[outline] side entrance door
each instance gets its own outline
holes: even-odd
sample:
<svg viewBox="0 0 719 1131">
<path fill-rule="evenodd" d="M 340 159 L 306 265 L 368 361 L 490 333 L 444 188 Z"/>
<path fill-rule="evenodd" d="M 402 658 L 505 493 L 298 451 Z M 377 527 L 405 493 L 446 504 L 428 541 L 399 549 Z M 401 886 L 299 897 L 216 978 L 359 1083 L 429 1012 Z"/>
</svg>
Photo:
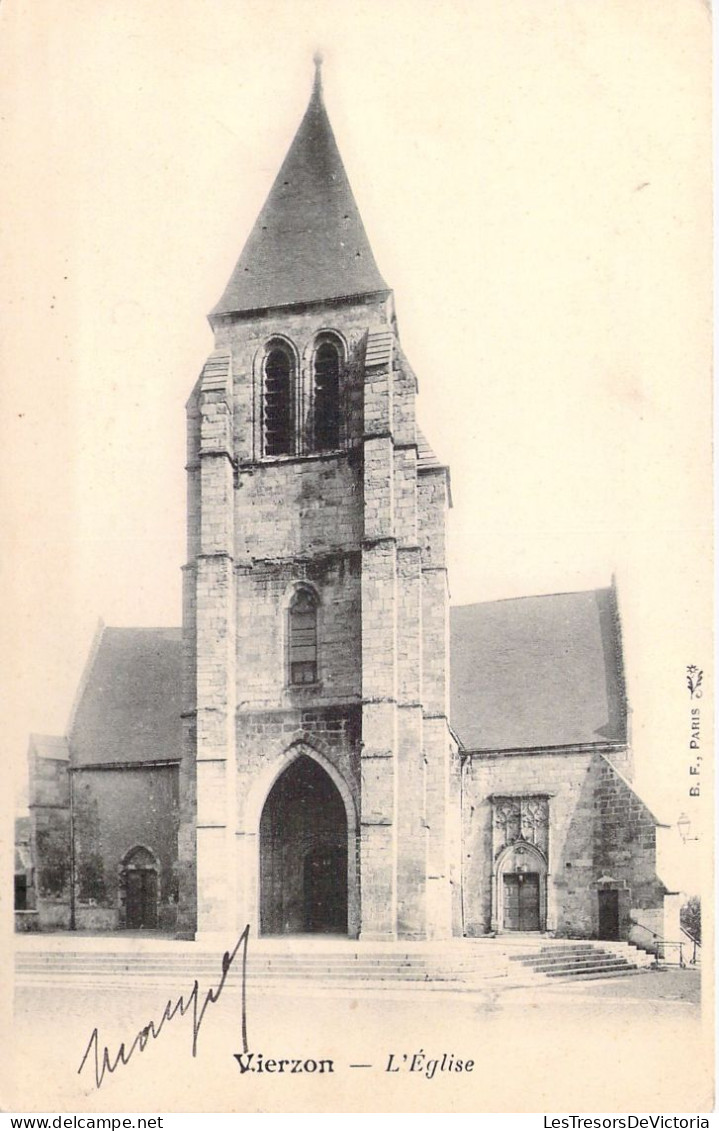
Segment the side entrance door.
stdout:
<svg viewBox="0 0 719 1131">
<path fill-rule="evenodd" d="M 128 929 L 157 929 L 157 875 L 153 869 L 139 869 L 128 869 L 126 883 L 126 921 Z"/>
<path fill-rule="evenodd" d="M 619 892 L 615 890 L 600 890 L 598 891 L 599 913 L 599 938 L 605 940 L 619 940 Z"/>
</svg>

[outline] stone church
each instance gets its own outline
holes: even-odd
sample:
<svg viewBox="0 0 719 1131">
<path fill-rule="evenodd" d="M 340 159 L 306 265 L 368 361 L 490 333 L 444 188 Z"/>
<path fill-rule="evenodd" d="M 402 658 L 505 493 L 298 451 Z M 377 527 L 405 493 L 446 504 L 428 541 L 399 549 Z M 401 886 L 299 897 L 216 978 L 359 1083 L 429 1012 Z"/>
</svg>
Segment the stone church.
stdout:
<svg viewBox="0 0 719 1131">
<path fill-rule="evenodd" d="M 415 422 L 416 377 L 399 341 L 393 294 L 378 270 L 324 109 L 319 64 L 309 106 L 226 288 L 210 316 L 215 345 L 187 402 L 188 543 L 182 629 L 99 628 L 65 737 L 32 736 L 30 744 L 30 821 L 18 924 L 26 929 L 159 930 L 184 938 L 231 937 L 248 922 L 258 935 L 329 933 L 367 940 L 426 940 L 504 932 L 547 932 L 570 937 L 627 938 L 635 914 L 660 916 L 665 890 L 655 871 L 656 821 L 633 790 L 619 616 L 615 588 L 450 607 L 446 555 L 450 478 Z"/>
</svg>

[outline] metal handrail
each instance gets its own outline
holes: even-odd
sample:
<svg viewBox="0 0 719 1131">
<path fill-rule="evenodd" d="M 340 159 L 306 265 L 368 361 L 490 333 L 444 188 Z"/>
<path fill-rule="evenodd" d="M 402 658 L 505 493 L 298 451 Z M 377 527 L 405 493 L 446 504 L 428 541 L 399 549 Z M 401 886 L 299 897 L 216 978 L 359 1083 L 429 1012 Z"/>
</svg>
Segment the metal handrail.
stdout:
<svg viewBox="0 0 719 1131">
<path fill-rule="evenodd" d="M 632 926 L 644 931 L 651 939 L 651 943 L 645 946 L 641 943 L 635 944 L 655 954 L 654 966 L 665 965 L 678 965 L 681 969 L 689 965 L 697 965 L 701 948 L 701 942 L 682 926 L 680 926 L 681 933 L 688 941 L 681 940 L 676 942 L 664 939 L 644 924 L 631 917 Z M 667 957 L 667 952 L 673 949 L 678 951 L 678 959 L 674 962 Z M 685 954 L 691 945 L 691 958 L 685 962 Z"/>
<path fill-rule="evenodd" d="M 685 928 L 681 927 L 681 932 L 689 941 L 692 947 L 692 956 L 689 960 L 689 965 L 696 965 L 698 958 L 698 951 L 701 951 L 701 942 Z"/>
<path fill-rule="evenodd" d="M 634 945 L 638 946 L 650 953 L 654 953 L 656 958 L 658 944 L 663 941 L 655 931 L 633 918 L 630 918 L 632 928 L 637 928 L 648 936 L 645 942 L 638 942 L 634 941 Z"/>
<path fill-rule="evenodd" d="M 681 968 L 686 968 L 685 953 L 688 944 L 683 940 L 673 941 L 664 939 L 650 928 L 636 920 L 631 919 L 633 927 L 638 928 L 646 933 L 650 940 L 646 945 L 640 943 L 636 944 L 656 955 L 654 965 L 677 965 Z M 692 956 L 689 960 L 689 965 L 695 965 L 697 960 L 697 947 L 701 945 L 681 926 L 680 932 L 693 944 Z M 668 956 L 673 950 L 678 956 L 673 960 Z"/>
<path fill-rule="evenodd" d="M 685 968 L 686 964 L 684 960 L 683 951 L 686 944 L 681 941 L 672 941 L 656 938 L 657 950 L 655 964 L 672 965 L 677 965 L 681 968 Z M 673 949 L 678 952 L 678 957 L 676 961 L 673 961 L 667 957 L 667 950 Z"/>
</svg>

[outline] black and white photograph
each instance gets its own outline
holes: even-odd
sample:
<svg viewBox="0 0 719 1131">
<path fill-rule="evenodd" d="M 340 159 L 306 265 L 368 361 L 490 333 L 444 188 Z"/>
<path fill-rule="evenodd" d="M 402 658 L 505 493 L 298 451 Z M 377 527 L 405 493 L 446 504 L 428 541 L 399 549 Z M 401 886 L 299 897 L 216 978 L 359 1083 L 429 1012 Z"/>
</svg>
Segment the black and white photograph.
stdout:
<svg viewBox="0 0 719 1131">
<path fill-rule="evenodd" d="M 0 1109 L 13 1112 L 138 1113 L 151 1128 L 158 1113 L 683 1113 L 705 1128 L 714 1105 L 713 892 L 711 13 L 705 0 L 361 0 L 183 0 L 173 5 L 132 0 L 7 0 L 0 9 L 1 131 L 5 142 L 3 320 L 6 737 L 3 967 L 8 1000 Z"/>
</svg>

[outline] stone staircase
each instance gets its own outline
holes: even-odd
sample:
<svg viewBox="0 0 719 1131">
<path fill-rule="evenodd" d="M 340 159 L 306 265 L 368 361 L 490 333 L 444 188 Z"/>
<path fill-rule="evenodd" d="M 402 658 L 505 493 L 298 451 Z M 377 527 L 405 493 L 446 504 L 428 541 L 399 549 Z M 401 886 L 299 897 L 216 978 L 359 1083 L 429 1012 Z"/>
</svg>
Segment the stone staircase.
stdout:
<svg viewBox="0 0 719 1131">
<path fill-rule="evenodd" d="M 510 939 L 506 938 L 454 940 L 441 944 L 365 944 L 347 941 L 295 943 L 251 939 L 248 949 L 247 978 L 249 992 L 280 987 L 291 993 L 387 991 L 460 991 L 546 984 L 546 978 L 570 980 L 624 976 L 652 964 L 651 958 L 624 943 L 578 943 L 539 937 Z M 209 950 L 196 943 L 142 940 L 140 946 L 103 938 L 75 940 L 56 939 L 44 947 L 36 935 L 33 944 L 18 948 L 16 955 L 16 979 L 18 986 L 91 986 L 132 989 L 158 986 L 190 990 L 196 977 L 202 989 L 216 986 L 221 975 L 222 949 Z M 241 952 L 228 973 L 227 988 L 239 989 L 241 982 Z"/>
<path fill-rule="evenodd" d="M 509 960 L 520 964 L 535 973 L 552 979 L 590 980 L 628 976 L 639 973 L 653 964 L 650 956 L 624 943 L 557 943 L 550 946 L 545 945 L 528 953 L 511 954 Z"/>
<path fill-rule="evenodd" d="M 266 953 L 249 950 L 247 965 L 247 987 L 264 988 L 282 984 L 290 991 L 317 988 L 355 991 L 376 989 L 429 990 L 469 989 L 490 979 L 507 977 L 507 957 L 501 953 L 459 955 L 453 951 L 445 956 L 435 952 L 404 951 L 366 952 L 359 949 L 351 952 Z M 196 977 L 203 988 L 217 985 L 221 972 L 221 956 L 215 953 L 148 953 L 133 955 L 118 952 L 21 952 L 16 958 L 16 979 L 20 985 L 65 985 L 117 987 L 190 986 Z M 227 987 L 240 988 L 241 964 L 239 955 L 228 975 Z"/>
</svg>

